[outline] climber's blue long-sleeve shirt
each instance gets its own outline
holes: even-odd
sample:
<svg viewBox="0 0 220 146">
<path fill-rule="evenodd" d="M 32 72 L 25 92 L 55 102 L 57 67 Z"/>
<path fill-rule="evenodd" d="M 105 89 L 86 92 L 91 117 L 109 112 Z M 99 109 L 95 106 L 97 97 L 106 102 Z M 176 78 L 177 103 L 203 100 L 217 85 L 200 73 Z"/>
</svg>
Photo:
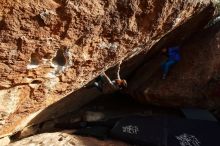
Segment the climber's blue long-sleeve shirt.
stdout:
<svg viewBox="0 0 220 146">
<path fill-rule="evenodd" d="M 180 59 L 179 49 L 181 49 L 177 46 L 178 47 L 172 47 L 168 48 L 168 57 L 170 60 L 179 61 L 180 61 L 181 57 Z"/>
</svg>

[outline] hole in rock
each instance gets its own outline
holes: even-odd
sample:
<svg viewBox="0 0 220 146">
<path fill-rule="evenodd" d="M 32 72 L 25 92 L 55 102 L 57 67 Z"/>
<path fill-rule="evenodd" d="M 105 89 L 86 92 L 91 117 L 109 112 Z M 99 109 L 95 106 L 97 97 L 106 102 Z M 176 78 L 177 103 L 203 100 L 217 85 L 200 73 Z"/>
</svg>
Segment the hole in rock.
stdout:
<svg viewBox="0 0 220 146">
<path fill-rule="evenodd" d="M 33 53 L 32 55 L 31 53 L 31 65 L 39 65 L 41 62 L 41 58 L 37 53 Z"/>
<path fill-rule="evenodd" d="M 5 21 L 5 20 L 4 16 L 3 18 L 0 18 L 0 31 L 6 29 L 7 29 L 7 25 Z"/>
<path fill-rule="evenodd" d="M 58 49 L 56 56 L 53 58 L 53 64 L 55 64 L 61 66 L 65 66 L 67 61 L 64 55 L 64 50 L 62 49 Z"/>
<path fill-rule="evenodd" d="M 43 82 L 40 80 L 34 80 L 30 83 L 33 84 L 41 84 Z"/>
</svg>

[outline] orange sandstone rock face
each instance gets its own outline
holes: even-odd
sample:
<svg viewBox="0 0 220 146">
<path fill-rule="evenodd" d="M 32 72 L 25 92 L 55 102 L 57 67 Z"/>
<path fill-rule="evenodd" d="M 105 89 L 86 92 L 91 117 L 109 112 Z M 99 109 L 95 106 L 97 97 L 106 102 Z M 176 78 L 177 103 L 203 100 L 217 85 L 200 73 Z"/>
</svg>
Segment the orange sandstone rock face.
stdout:
<svg viewBox="0 0 220 146">
<path fill-rule="evenodd" d="M 28 124 L 29 121 L 47 107 L 55 103 L 69 94 L 78 90 L 102 72 L 115 65 L 121 60 L 127 59 L 143 51 L 147 51 L 166 34 L 185 22 L 195 14 L 199 13 L 206 7 L 212 4 L 206 0 L 187 1 L 183 0 L 175 0 L 171 1 L 165 0 L 85 0 L 78 1 L 74 0 L 69 1 L 49 0 L 45 1 L 41 0 L 1 0 L 0 5 L 0 78 L 0 137 L 11 134 L 21 129 Z M 75 105 L 77 103 L 68 103 Z"/>
</svg>

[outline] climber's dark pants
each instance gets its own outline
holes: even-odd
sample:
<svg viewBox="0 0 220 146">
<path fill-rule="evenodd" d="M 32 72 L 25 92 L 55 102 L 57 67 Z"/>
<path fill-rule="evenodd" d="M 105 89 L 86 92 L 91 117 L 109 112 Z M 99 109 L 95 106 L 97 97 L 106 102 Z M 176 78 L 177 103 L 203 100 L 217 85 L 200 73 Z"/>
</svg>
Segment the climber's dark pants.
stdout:
<svg viewBox="0 0 220 146">
<path fill-rule="evenodd" d="M 93 85 L 95 87 L 101 92 L 103 91 L 102 83 L 98 82 L 94 82 Z"/>
<path fill-rule="evenodd" d="M 168 59 L 168 60 L 164 62 L 161 66 L 162 66 L 163 74 L 164 77 L 166 77 L 171 67 L 179 61 Z"/>
<path fill-rule="evenodd" d="M 98 76 L 95 80 L 96 81 L 91 84 L 87 86 L 87 88 L 91 88 L 95 87 L 96 88 L 101 92 L 103 92 L 103 89 L 104 79 L 103 75 Z"/>
</svg>

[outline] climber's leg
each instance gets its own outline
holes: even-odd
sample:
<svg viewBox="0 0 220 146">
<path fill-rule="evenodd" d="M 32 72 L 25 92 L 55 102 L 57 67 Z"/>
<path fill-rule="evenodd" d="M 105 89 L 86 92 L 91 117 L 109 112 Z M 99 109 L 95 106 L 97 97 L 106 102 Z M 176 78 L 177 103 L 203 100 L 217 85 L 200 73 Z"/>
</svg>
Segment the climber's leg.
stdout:
<svg viewBox="0 0 220 146">
<path fill-rule="evenodd" d="M 103 91 L 102 86 L 100 82 L 94 82 L 93 85 L 95 87 L 101 92 Z"/>
<path fill-rule="evenodd" d="M 103 90 L 102 86 L 100 82 L 94 82 L 91 84 L 86 86 L 87 89 L 93 88 L 97 88 L 101 93 Z"/>
<path fill-rule="evenodd" d="M 173 65 L 177 63 L 177 61 L 168 59 L 165 63 L 162 64 L 163 74 L 163 75 L 162 79 L 166 79 L 168 73 L 170 69 Z"/>
</svg>

